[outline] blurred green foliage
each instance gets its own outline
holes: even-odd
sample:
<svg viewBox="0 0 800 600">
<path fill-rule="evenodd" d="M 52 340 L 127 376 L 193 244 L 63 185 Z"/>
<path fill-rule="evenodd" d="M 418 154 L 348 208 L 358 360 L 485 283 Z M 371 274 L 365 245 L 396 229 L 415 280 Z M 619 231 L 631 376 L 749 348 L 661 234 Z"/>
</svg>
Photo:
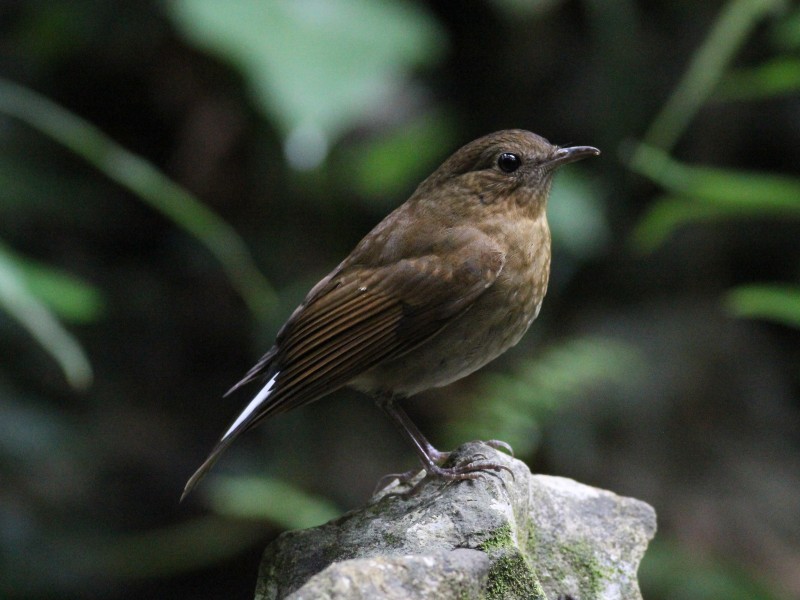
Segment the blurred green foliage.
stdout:
<svg viewBox="0 0 800 600">
<path fill-rule="evenodd" d="M 751 67 L 731 68 L 723 74 L 713 94 L 714 101 L 758 101 L 788 94 L 796 94 L 800 89 L 800 57 L 795 55 L 800 48 L 800 11 L 795 8 L 793 12 L 789 12 L 787 3 L 787 15 L 772 24 L 771 43 L 778 54 L 765 60 L 762 64 Z"/>
<path fill-rule="evenodd" d="M 735 53 L 766 15 L 787 14 L 790 5 L 782 0 L 731 0 L 726 6 L 702 47 L 698 50 L 684 76 L 629 160 L 629 168 L 652 179 L 670 193 L 652 204 L 634 232 L 633 241 L 638 249 L 651 251 L 665 241 L 677 228 L 690 223 L 716 223 L 725 218 L 791 218 L 800 220 L 800 178 L 744 171 L 684 165 L 669 156 L 670 150 L 705 103 L 712 101 L 754 101 L 800 91 L 800 60 L 790 54 L 800 48 L 797 24 L 800 20 L 800 8 L 796 7 L 786 19 L 773 23 L 776 56 L 757 68 L 736 70 L 729 68 Z M 794 287 L 772 287 L 768 289 L 747 287 L 735 290 L 729 295 L 727 305 L 737 316 L 766 318 L 797 327 L 800 322 L 800 300 Z"/>
<path fill-rule="evenodd" d="M 426 114 L 414 121 L 406 124 L 400 129 L 390 131 L 387 135 L 363 141 L 346 149 L 341 158 L 342 185 L 351 189 L 371 205 L 390 210 L 397 196 L 407 190 L 409 182 L 420 181 L 426 176 L 431 163 L 445 152 L 444 141 L 453 138 L 456 127 L 450 116 L 441 111 L 436 113 Z"/>
<path fill-rule="evenodd" d="M 292 166 L 302 169 L 316 168 L 326 158 L 329 148 L 343 134 L 380 108 L 392 96 L 401 92 L 408 70 L 419 65 L 433 65 L 444 51 L 445 34 L 428 12 L 421 7 L 405 1 L 377 2 L 366 0 L 330 0 L 326 2 L 255 2 L 244 0 L 220 3 L 214 0 L 172 0 L 168 5 L 172 17 L 189 41 L 226 59 L 246 78 L 259 107 L 284 136 L 287 159 Z"/>
<path fill-rule="evenodd" d="M 765 17 L 778 14 L 789 6 L 786 0 L 730 0 L 720 13 L 704 42 L 695 52 L 684 75 L 675 87 L 666 103 L 649 127 L 644 137 L 644 143 L 667 151 L 671 149 L 689 125 L 697 113 L 710 96 L 738 51 Z"/>
<path fill-rule="evenodd" d="M 108 177 L 131 191 L 140 199 L 195 237 L 208 248 L 223 266 L 232 283 L 239 291 L 255 315 L 262 316 L 275 301 L 274 293 L 269 284 L 255 266 L 249 253 L 240 237 L 231 226 L 147 161 L 123 148 L 91 124 L 32 91 L 0 78 L 0 112 L 19 119 L 60 143 L 91 164 Z"/>
<path fill-rule="evenodd" d="M 647 377 L 649 366 L 634 348 L 620 341 L 608 338 L 580 337 L 569 338 L 557 346 L 546 348 L 534 358 L 521 361 L 510 374 L 492 373 L 484 377 L 476 390 L 469 416 L 451 429 L 448 441 L 453 446 L 466 439 L 491 439 L 500 432 L 500 438 L 511 445 L 516 455 L 523 457 L 532 457 L 541 441 L 541 430 L 549 419 L 565 408 L 574 399 L 605 387 L 610 389 Z"/>
<path fill-rule="evenodd" d="M 727 564 L 722 560 L 711 558 L 698 559 L 695 554 L 687 552 L 677 541 L 660 539 L 652 542 L 641 564 L 639 572 L 644 597 L 656 595 L 674 600 L 718 600 L 723 598 L 727 600 L 777 600 L 778 596 L 751 574 L 732 564 Z"/>
<path fill-rule="evenodd" d="M 800 88 L 800 59 L 793 57 L 778 57 L 756 67 L 734 70 L 726 74 L 721 80 L 714 94 L 714 99 L 720 101 L 756 101 L 763 100 L 786 94 L 796 94 Z"/>
<path fill-rule="evenodd" d="M 727 307 L 734 314 L 741 317 L 767 319 L 775 322 L 800 328 L 800 286 L 780 285 L 754 284 L 737 287 L 728 294 L 726 298 Z"/>
<path fill-rule="evenodd" d="M 26 329 L 41 345 L 60 366 L 69 384 L 78 389 L 85 389 L 92 381 L 92 371 L 90 363 L 78 341 L 61 325 L 53 311 L 41 299 L 50 298 L 51 303 L 57 303 L 62 312 L 67 311 L 73 315 L 78 314 L 89 315 L 92 311 L 93 297 L 89 289 L 78 284 L 76 280 L 55 275 L 53 270 L 37 269 L 38 276 L 26 275 L 20 267 L 22 262 L 15 254 L 0 246 L 0 307 Z M 70 298 L 63 296 L 68 291 Z"/>
<path fill-rule="evenodd" d="M 800 219 L 800 179 L 786 175 L 777 175 L 685 165 L 674 160 L 661 150 L 642 145 L 630 165 L 632 169 L 658 183 L 669 193 L 652 204 L 634 232 L 633 242 L 639 251 L 651 251 L 661 244 L 681 225 L 699 221 L 718 221 L 722 218 L 789 218 Z"/>
<path fill-rule="evenodd" d="M 451 445 L 475 437 L 504 439 L 537 468 L 555 466 L 537 462 L 548 423 L 566 411 L 635 388 L 637 409 L 607 416 L 626 424 L 647 412 L 662 418 L 649 434 L 659 447 L 682 448 L 689 422 L 708 429 L 707 448 L 686 447 L 685 463 L 663 465 L 655 454 L 628 490 L 670 515 L 668 501 L 686 487 L 699 504 L 696 463 L 720 459 L 724 435 L 745 455 L 744 438 L 718 426 L 757 423 L 771 413 L 793 422 L 765 399 L 786 388 L 796 404 L 796 338 L 782 329 L 744 339 L 776 372 L 766 372 L 758 389 L 738 388 L 752 412 L 714 415 L 712 397 L 729 393 L 728 381 L 710 378 L 728 347 L 706 354 L 656 363 L 641 347 L 668 345 L 635 319 L 667 322 L 670 308 L 708 320 L 716 313 L 698 298 L 698 280 L 734 314 L 800 327 L 796 222 L 800 215 L 796 136 L 791 128 L 799 99 L 800 7 L 782 0 L 737 0 L 703 3 L 496 0 L 461 4 L 354 0 L 327 2 L 175 0 L 162 4 L 84 1 L 0 7 L 0 55 L 0 327 L 3 333 L 0 379 L 0 596 L 17 597 L 217 597 L 250 591 L 262 542 L 282 528 L 311 526 L 364 499 L 380 476 L 396 466 L 401 446 L 370 416 L 339 399 L 292 414 L 240 445 L 236 457 L 272 457 L 267 464 L 240 469 L 269 476 L 217 476 L 186 505 L 176 505 L 181 485 L 238 405 L 216 398 L 271 342 L 277 328 L 308 288 L 457 145 L 491 130 L 514 126 L 532 129 L 559 143 L 591 143 L 603 148 L 603 159 L 559 174 L 549 206 L 555 253 L 551 291 L 535 327 L 516 352 L 462 384 L 467 407 L 442 434 Z M 788 598 L 775 557 L 749 562 L 730 557 L 740 547 L 703 530 L 697 537 L 654 544 L 642 568 L 641 579 L 650 598 Z M 772 239 L 780 264 L 765 249 L 764 236 L 745 237 L 740 254 L 713 245 L 720 223 L 767 223 L 789 227 L 787 238 Z M 43 346 L 76 388 L 87 388 L 94 370 L 97 382 L 84 396 L 64 390 L 3 317 L 11 317 Z M 169 582 L 185 573 L 202 584 L 176 594 Z M 593 485 L 614 485 L 603 474 L 604 457 L 594 457 Z M 669 331 L 676 338 L 691 340 L 693 322 L 687 318 Z M 790 467 L 794 447 L 769 427 Z M 762 373 L 744 352 L 741 372 Z M 701 243 L 674 243 L 688 229 Z M 682 522 L 666 519 L 664 541 Z M 234 565 L 243 565 L 243 582 L 231 582 Z M 702 254 L 711 246 L 717 261 L 709 267 Z M 603 429 L 587 412 L 582 427 Z"/>
<path fill-rule="evenodd" d="M 288 529 L 302 529 L 320 525 L 340 515 L 342 511 L 323 498 L 317 497 L 275 478 L 233 477 L 214 477 L 210 485 L 210 505 L 217 514 L 233 518 L 264 520 Z"/>
<path fill-rule="evenodd" d="M 13 264 L 25 286 L 33 296 L 47 306 L 58 317 L 68 322 L 84 324 L 94 322 L 103 316 L 105 302 L 102 292 L 94 286 L 62 270 L 31 260 L 10 252 L 8 248 L 0 248 L 0 253 L 9 264 Z"/>
</svg>

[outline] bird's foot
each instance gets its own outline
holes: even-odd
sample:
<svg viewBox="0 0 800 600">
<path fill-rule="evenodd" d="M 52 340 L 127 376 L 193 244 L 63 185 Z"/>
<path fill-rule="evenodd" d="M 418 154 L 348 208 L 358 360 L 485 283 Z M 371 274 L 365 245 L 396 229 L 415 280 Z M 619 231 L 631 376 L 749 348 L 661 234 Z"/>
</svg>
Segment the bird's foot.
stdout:
<svg viewBox="0 0 800 600">
<path fill-rule="evenodd" d="M 373 495 L 387 488 L 397 479 L 397 486 L 404 485 L 413 485 L 408 492 L 392 492 L 392 496 L 396 493 L 406 496 L 414 496 L 420 489 L 427 476 L 446 482 L 451 482 L 476 479 L 484 472 L 498 472 L 505 470 L 515 479 L 514 473 L 508 466 L 486 460 L 486 456 L 482 454 L 474 454 L 466 462 L 450 467 L 439 466 L 450 458 L 452 452 L 441 452 L 429 445 L 427 452 L 430 462 L 421 469 L 414 469 L 401 473 L 388 474 L 380 478 L 374 490 Z M 496 450 L 504 451 L 513 456 L 513 450 L 508 443 L 498 440 L 488 440 L 481 442 Z M 414 484 L 414 480 L 423 472 L 423 477 Z"/>
<path fill-rule="evenodd" d="M 380 478 L 373 492 L 373 496 L 390 485 L 394 480 L 398 480 L 398 485 L 410 484 L 420 473 L 428 470 L 424 468 L 416 468 L 405 472 L 388 474 Z M 451 455 L 450 451 L 441 452 L 430 446 L 427 450 L 427 454 L 434 465 L 444 463 Z M 411 491 L 416 490 L 423 479 L 415 484 Z M 504 444 L 502 441 L 498 443 Z"/>
<path fill-rule="evenodd" d="M 427 475 L 448 482 L 477 479 L 483 473 L 492 471 L 498 473 L 503 470 L 506 471 L 514 478 L 514 473 L 508 466 L 495 462 L 487 461 L 485 456 L 481 454 L 477 454 L 472 456 L 468 462 L 455 465 L 451 467 L 442 467 L 434 465 L 426 469 Z"/>
<path fill-rule="evenodd" d="M 505 451 L 507 453 L 512 457 L 515 457 L 513 449 L 509 444 L 505 442 L 500 440 L 489 440 L 483 441 L 483 443 L 493 448 L 493 449 Z"/>
</svg>

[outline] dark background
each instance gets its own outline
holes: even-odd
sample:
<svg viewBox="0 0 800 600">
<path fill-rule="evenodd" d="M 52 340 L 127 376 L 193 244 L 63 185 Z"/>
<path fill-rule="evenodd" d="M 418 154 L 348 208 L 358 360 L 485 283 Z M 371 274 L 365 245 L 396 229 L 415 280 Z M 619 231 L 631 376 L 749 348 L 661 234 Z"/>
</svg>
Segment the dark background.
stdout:
<svg viewBox="0 0 800 600">
<path fill-rule="evenodd" d="M 285 528 L 315 525 L 365 502 L 380 476 L 414 466 L 413 454 L 369 400 L 347 391 L 269 422 L 237 443 L 193 496 L 178 505 L 182 485 L 254 391 L 220 398 L 270 345 L 278 328 L 310 286 L 340 261 L 360 238 L 459 145 L 508 126 L 530 129 L 560 145 L 591 144 L 604 154 L 563 170 L 549 204 L 554 241 L 553 277 L 542 313 L 522 343 L 473 377 L 407 402 L 412 416 L 441 449 L 478 437 L 507 439 L 534 471 L 562 475 L 648 501 L 659 514 L 659 531 L 639 572 L 645 598 L 800 598 L 800 293 L 800 11 L 794 3 L 761 1 L 505 0 L 465 2 L 116 2 L 4 2 L 0 5 L 0 528 L 0 596 L 12 598 L 251 598 L 262 547 Z M 91 382 L 80 357 L 91 363 Z"/>
</svg>

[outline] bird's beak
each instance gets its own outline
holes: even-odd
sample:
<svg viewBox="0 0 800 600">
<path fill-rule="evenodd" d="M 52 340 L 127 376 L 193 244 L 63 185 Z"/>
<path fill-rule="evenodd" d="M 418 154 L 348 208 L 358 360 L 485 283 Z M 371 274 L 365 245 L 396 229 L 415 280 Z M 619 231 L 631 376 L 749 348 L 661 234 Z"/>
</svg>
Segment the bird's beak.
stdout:
<svg viewBox="0 0 800 600">
<path fill-rule="evenodd" d="M 587 157 L 600 155 L 600 150 L 594 147 L 588 146 L 575 146 L 571 147 L 560 148 L 554 153 L 552 157 L 546 164 L 547 167 L 552 168 L 559 167 L 563 165 L 577 161 Z"/>
</svg>

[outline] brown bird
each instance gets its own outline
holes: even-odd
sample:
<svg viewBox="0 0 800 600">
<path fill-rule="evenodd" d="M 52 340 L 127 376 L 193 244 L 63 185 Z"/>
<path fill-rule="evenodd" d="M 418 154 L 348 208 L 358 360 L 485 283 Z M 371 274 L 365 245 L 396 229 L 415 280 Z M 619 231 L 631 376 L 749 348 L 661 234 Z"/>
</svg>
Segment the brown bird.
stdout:
<svg viewBox="0 0 800 600">
<path fill-rule="evenodd" d="M 505 468 L 491 462 L 474 462 L 446 468 L 439 466 L 449 453 L 437 451 L 410 420 L 397 401 L 427 389 L 446 385 L 475 371 L 518 342 L 538 314 L 547 288 L 550 268 L 550 233 L 545 212 L 553 175 L 558 167 L 600 153 L 596 148 L 583 146 L 561 148 L 525 130 L 505 130 L 485 136 L 462 147 L 421 183 L 411 197 L 370 231 L 343 262 L 314 286 L 277 335 L 275 344 L 228 394 L 257 379 L 264 385 L 225 433 L 186 485 L 181 499 L 188 494 L 238 436 L 270 417 L 316 400 L 346 385 L 371 395 L 413 445 L 428 475 L 448 480 L 474 479 L 481 471 Z"/>
</svg>

